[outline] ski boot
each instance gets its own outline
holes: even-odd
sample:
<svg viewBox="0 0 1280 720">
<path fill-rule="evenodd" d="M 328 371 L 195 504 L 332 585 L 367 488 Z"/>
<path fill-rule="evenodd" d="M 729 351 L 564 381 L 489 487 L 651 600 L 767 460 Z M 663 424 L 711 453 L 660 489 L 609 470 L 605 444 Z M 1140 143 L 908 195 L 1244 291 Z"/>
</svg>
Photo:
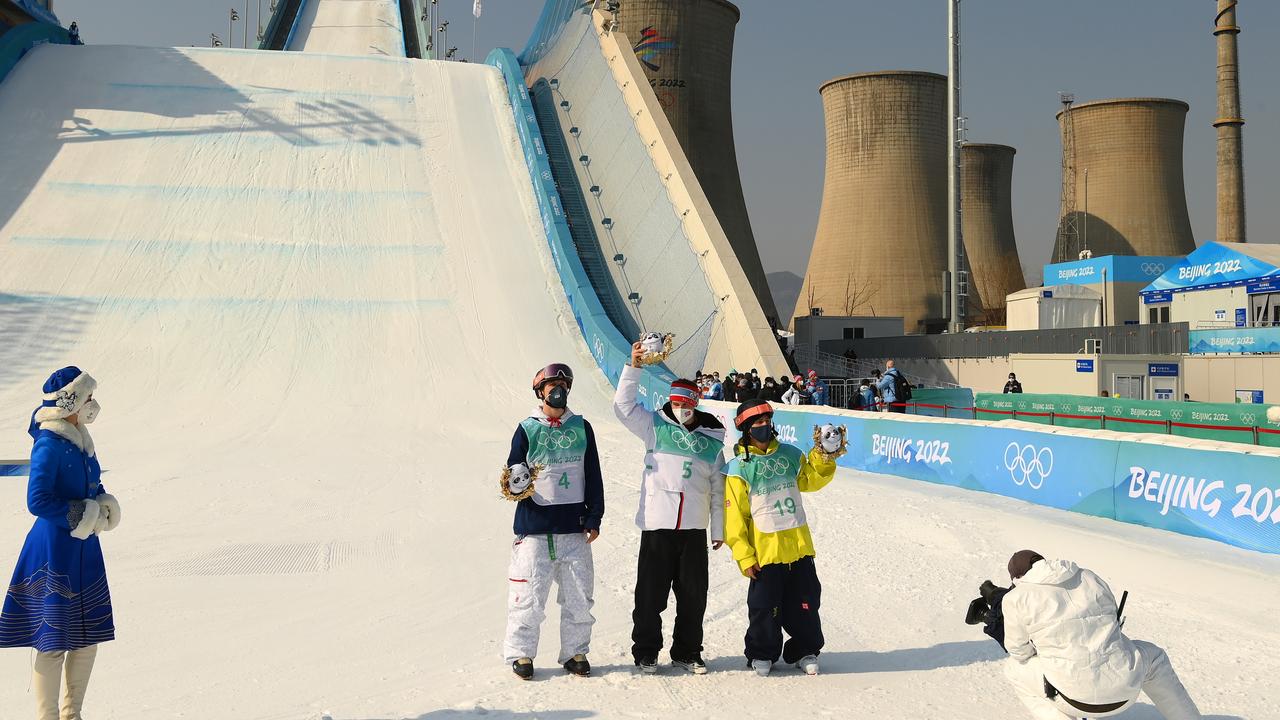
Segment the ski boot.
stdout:
<svg viewBox="0 0 1280 720">
<path fill-rule="evenodd" d="M 656 658 L 650 658 L 646 657 L 637 659 L 635 663 L 641 673 L 648 675 L 656 674 L 657 670 L 657 662 Z"/>
<path fill-rule="evenodd" d="M 795 667 L 801 670 L 806 674 L 812 676 L 818 674 L 818 658 L 814 655 L 807 655 L 795 663 Z"/>
<path fill-rule="evenodd" d="M 771 661 L 760 659 L 750 661 L 749 666 L 759 677 L 767 677 L 770 673 L 773 664 Z"/>
<path fill-rule="evenodd" d="M 512 669 L 515 675 L 520 679 L 526 681 L 532 679 L 534 672 L 534 668 L 532 659 L 526 657 L 520 658 L 513 662 Z"/>
</svg>

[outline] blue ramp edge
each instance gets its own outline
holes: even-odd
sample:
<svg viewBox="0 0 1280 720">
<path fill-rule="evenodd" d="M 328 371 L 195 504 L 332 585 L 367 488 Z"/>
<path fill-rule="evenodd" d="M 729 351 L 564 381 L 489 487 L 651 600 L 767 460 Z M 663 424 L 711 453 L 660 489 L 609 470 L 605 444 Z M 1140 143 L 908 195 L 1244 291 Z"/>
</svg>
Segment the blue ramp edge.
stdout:
<svg viewBox="0 0 1280 720">
<path fill-rule="evenodd" d="M 0 83 L 9 74 L 27 52 L 40 45 L 48 43 L 73 45 L 67 30 L 57 25 L 43 22 L 30 22 L 14 27 L 0 35 Z"/>
<path fill-rule="evenodd" d="M 601 371 L 616 387 L 622 368 L 630 361 L 631 345 L 611 322 L 591 284 L 572 238 L 559 193 L 556 188 L 546 150 L 520 65 L 512 51 L 505 48 L 497 48 L 490 52 L 484 63 L 498 68 L 503 74 L 515 118 L 516 127 L 555 266 L 562 283 L 576 322 L 591 353 Z M 659 365 L 644 371 L 640 386 L 640 401 L 648 408 L 660 407 L 666 401 L 674 375 Z"/>
</svg>

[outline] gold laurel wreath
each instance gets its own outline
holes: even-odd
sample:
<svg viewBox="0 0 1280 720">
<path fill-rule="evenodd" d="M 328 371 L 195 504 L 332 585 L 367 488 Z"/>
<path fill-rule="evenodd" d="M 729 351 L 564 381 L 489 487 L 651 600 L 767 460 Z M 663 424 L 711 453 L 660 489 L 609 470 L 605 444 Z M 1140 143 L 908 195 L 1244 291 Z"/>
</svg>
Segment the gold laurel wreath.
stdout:
<svg viewBox="0 0 1280 720">
<path fill-rule="evenodd" d="M 847 453 L 847 428 L 843 425 L 835 427 L 839 432 L 841 440 L 839 448 L 834 453 L 829 453 L 824 450 L 821 443 L 821 438 L 822 428 L 818 425 L 814 425 L 813 436 L 815 450 L 822 455 L 825 459 L 833 461 L 841 457 Z"/>
<path fill-rule="evenodd" d="M 670 333 L 666 333 L 663 337 L 663 349 L 658 352 L 645 352 L 640 356 L 639 361 L 640 365 L 645 366 L 657 364 L 661 363 L 668 359 L 673 351 L 674 334 Z"/>
<path fill-rule="evenodd" d="M 504 466 L 501 471 L 499 484 L 502 496 L 506 499 L 515 502 L 531 497 L 534 493 L 534 488 L 537 480 L 546 467 L 541 464 L 536 464 L 529 469 L 531 481 L 524 491 L 517 494 L 512 492 L 510 488 L 511 466 Z"/>
</svg>

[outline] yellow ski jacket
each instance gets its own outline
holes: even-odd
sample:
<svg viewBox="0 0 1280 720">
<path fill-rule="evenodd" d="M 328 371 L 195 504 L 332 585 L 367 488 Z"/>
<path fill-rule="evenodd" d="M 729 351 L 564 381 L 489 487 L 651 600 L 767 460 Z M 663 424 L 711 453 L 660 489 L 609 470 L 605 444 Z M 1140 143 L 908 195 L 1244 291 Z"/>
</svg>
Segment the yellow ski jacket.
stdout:
<svg viewBox="0 0 1280 720">
<path fill-rule="evenodd" d="M 725 508 L 725 538 L 743 575 L 754 565 L 788 564 L 816 553 L 807 523 L 798 527 L 773 533 L 758 531 L 752 518 L 751 497 L 749 484 L 739 473 L 741 460 L 730 462 L 726 469 Z M 814 492 L 826 486 L 834 477 L 837 467 L 835 460 L 829 460 L 816 448 L 803 457 L 796 481 L 800 492 Z M 754 457 L 766 457 L 776 453 L 781 444 L 775 439 L 764 452 L 748 446 L 747 452 Z M 741 445 L 733 449 L 742 457 Z"/>
</svg>

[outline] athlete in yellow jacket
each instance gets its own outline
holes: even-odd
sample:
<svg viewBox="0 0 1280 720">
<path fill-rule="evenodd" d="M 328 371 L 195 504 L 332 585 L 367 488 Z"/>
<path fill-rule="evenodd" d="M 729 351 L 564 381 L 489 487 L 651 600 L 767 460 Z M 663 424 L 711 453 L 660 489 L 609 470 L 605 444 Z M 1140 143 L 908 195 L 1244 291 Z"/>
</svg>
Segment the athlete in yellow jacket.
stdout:
<svg viewBox="0 0 1280 720">
<path fill-rule="evenodd" d="M 837 466 L 829 451 L 817 446 L 807 455 L 797 447 L 778 442 L 772 422 L 773 408 L 764 400 L 752 400 L 739 405 L 734 424 L 742 434 L 733 459 L 726 467 L 725 538 L 742 573 L 751 579 L 748 595 L 749 627 L 745 639 L 747 660 L 760 676 L 767 675 L 779 657 L 811 674 L 817 673 L 817 656 L 824 644 L 818 613 L 821 589 L 814 563 L 815 550 L 805 516 L 801 493 L 819 490 L 833 479 Z M 784 648 L 783 630 L 790 636 Z"/>
</svg>

